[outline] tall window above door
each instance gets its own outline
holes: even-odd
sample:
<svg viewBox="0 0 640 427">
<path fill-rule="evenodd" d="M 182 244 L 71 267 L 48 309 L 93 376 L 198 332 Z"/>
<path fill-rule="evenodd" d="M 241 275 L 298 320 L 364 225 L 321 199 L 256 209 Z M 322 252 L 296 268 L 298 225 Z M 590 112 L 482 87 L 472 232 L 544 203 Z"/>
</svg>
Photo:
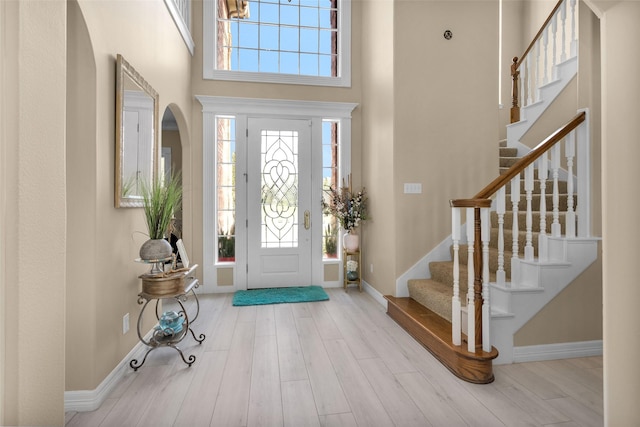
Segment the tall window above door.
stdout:
<svg viewBox="0 0 640 427">
<path fill-rule="evenodd" d="M 203 7 L 203 68 L 204 79 L 211 79 L 349 87 L 350 83 L 350 18 L 351 0 L 204 0 Z"/>
</svg>

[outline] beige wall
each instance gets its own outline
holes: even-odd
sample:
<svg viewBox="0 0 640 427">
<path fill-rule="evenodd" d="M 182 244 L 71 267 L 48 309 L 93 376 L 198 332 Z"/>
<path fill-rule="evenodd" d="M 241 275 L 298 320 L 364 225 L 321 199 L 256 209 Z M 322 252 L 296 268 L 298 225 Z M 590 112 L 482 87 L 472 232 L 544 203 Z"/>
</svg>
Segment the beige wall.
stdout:
<svg viewBox="0 0 640 427">
<path fill-rule="evenodd" d="M 451 2 L 447 1 L 420 2 L 398 1 L 396 7 L 394 114 L 395 118 L 394 144 L 397 259 L 396 276 L 403 273 L 451 233 L 451 213 L 448 201 L 455 198 L 470 198 L 498 174 L 498 48 L 498 1 Z M 403 184 L 407 182 L 421 182 L 424 190 L 421 196 L 403 194 Z M 453 32 L 453 38 L 447 41 L 442 35 L 447 28 Z"/>
<path fill-rule="evenodd" d="M 396 232 L 395 211 L 391 207 L 395 204 L 394 165 L 394 72 L 395 38 L 394 4 L 393 0 L 362 0 L 362 47 L 361 51 L 362 69 L 362 149 L 355 153 L 362 157 L 362 180 L 367 189 L 369 196 L 370 218 L 363 227 L 363 248 L 364 280 L 383 294 L 395 294 Z"/>
<path fill-rule="evenodd" d="M 149 266 L 133 263 L 146 232 L 141 209 L 115 209 L 113 205 L 115 148 L 115 57 L 119 52 L 140 73 L 159 94 L 161 113 L 170 103 L 181 127 L 182 144 L 189 147 L 188 128 L 191 115 L 190 56 L 163 2 L 130 2 L 80 1 L 69 3 L 68 25 L 70 57 L 67 72 L 72 76 L 67 95 L 70 113 L 67 143 L 67 174 L 68 186 L 67 211 L 71 213 L 68 229 L 67 297 L 67 364 L 66 390 L 94 390 L 137 343 L 135 327 L 140 307 L 136 302 L 140 284 L 137 276 L 147 270 Z M 127 334 L 122 335 L 122 317 L 130 313 L 131 328 Z M 190 199 L 185 197 L 184 211 L 191 213 Z M 151 315 L 144 323 L 144 333 L 152 326 Z M 185 177 L 185 187 L 190 186 L 190 177 Z"/>
<path fill-rule="evenodd" d="M 1 106 L 2 118 L 1 144 L 2 156 L 2 244 L 4 258 L 0 284 L 3 300 L 1 327 L 5 329 L 0 338 L 4 338 L 3 381 L 0 400 L 3 425 L 60 425 L 64 423 L 63 394 L 65 377 L 64 360 L 65 321 L 64 316 L 66 241 L 65 183 L 66 49 L 66 2 L 3 2 L 0 25 L 3 43 L 0 49 L 2 56 Z"/>
</svg>

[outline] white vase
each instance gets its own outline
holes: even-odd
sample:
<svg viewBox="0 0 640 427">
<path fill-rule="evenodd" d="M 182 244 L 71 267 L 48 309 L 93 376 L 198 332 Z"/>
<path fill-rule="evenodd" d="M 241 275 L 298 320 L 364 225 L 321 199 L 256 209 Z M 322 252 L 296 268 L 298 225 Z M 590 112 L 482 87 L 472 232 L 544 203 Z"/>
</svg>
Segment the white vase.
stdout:
<svg viewBox="0 0 640 427">
<path fill-rule="evenodd" d="M 358 250 L 359 248 L 359 235 L 356 234 L 346 233 L 343 236 L 343 248 L 349 252 L 354 252 Z"/>
</svg>

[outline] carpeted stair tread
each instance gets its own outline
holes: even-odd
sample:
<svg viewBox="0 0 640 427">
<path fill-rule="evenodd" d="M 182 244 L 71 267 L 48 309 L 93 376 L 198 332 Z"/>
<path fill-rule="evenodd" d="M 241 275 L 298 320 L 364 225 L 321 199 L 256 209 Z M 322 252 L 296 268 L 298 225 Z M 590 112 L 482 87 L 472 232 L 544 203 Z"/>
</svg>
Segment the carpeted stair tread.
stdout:
<svg viewBox="0 0 640 427">
<path fill-rule="evenodd" d="M 439 261 L 429 263 L 429 268 L 431 275 L 431 280 L 441 283 L 449 287 L 453 286 L 453 261 Z M 467 292 L 468 268 L 467 264 L 460 263 L 459 268 L 460 271 L 459 286 L 461 292 Z M 496 278 L 495 271 L 490 271 L 490 281 L 495 282 Z"/>
<path fill-rule="evenodd" d="M 499 156 L 502 157 L 517 157 L 517 152 L 518 152 L 517 148 L 513 147 L 501 147 L 503 146 L 499 147 Z"/>
<path fill-rule="evenodd" d="M 506 275 L 507 281 L 510 280 L 511 268 L 511 263 L 512 253 L 510 250 L 512 246 L 505 244 L 504 259 L 504 268 Z M 491 273 L 497 272 L 498 267 L 498 249 L 495 247 L 489 247 L 489 268 Z M 460 253 L 459 255 L 460 263 L 461 264 L 467 265 L 468 257 L 468 245 L 464 244 L 461 244 L 459 249 Z"/>
<path fill-rule="evenodd" d="M 453 288 L 436 281 L 429 279 L 413 279 L 408 281 L 409 296 L 416 301 L 450 322 L 451 322 L 451 301 L 453 294 Z"/>
</svg>

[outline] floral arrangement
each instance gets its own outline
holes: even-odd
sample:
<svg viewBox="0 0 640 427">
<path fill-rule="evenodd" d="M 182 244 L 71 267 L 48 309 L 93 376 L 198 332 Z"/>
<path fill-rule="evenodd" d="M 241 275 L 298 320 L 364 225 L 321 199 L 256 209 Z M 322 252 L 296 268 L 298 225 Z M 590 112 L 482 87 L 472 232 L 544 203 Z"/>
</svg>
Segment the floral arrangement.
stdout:
<svg viewBox="0 0 640 427">
<path fill-rule="evenodd" d="M 343 229 L 349 232 L 360 225 L 360 222 L 367 219 L 367 199 L 364 187 L 361 191 L 355 193 L 351 191 L 351 186 L 347 187 L 338 188 L 331 186 L 325 191 L 328 195 L 328 202 L 324 197 L 322 202 L 324 214 L 333 215 L 339 222 Z"/>
<path fill-rule="evenodd" d="M 348 272 L 352 272 L 357 271 L 358 263 L 357 261 L 353 260 L 349 260 L 346 264 L 346 268 Z"/>
</svg>

